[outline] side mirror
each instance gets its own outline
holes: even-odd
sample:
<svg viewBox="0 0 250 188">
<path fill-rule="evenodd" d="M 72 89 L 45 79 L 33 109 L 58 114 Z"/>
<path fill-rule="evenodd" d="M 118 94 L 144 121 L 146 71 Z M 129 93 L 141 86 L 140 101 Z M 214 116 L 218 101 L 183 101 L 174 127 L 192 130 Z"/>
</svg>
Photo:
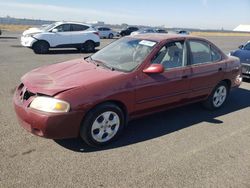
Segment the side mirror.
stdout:
<svg viewBox="0 0 250 188">
<path fill-rule="evenodd" d="M 53 29 L 52 31 L 53 33 L 57 33 L 58 31 L 58 29 Z"/>
<path fill-rule="evenodd" d="M 143 70 L 144 73 L 151 74 L 163 73 L 164 71 L 164 67 L 160 64 L 151 64 L 149 67 Z"/>
<path fill-rule="evenodd" d="M 245 46 L 241 45 L 240 44 L 239 49 L 243 49 L 243 47 Z"/>
</svg>

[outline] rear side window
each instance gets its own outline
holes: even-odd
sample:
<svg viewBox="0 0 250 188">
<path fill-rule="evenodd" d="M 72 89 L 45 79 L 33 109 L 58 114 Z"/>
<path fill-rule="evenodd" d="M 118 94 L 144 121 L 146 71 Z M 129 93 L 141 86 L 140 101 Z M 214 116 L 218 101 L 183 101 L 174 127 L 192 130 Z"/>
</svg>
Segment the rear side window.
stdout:
<svg viewBox="0 0 250 188">
<path fill-rule="evenodd" d="M 75 24 L 71 24 L 71 30 L 74 31 L 83 31 L 89 28 L 88 26 L 84 25 Z"/>
<path fill-rule="evenodd" d="M 191 55 L 190 53 L 191 59 L 191 63 L 192 65 L 197 64 L 205 63 L 207 62 L 211 62 L 210 45 L 202 41 L 190 41 L 189 43 L 190 47 Z"/>
<path fill-rule="evenodd" d="M 221 60 L 222 59 L 221 55 L 217 50 L 212 47 L 211 48 L 211 58 L 212 62 L 216 62 Z"/>
</svg>

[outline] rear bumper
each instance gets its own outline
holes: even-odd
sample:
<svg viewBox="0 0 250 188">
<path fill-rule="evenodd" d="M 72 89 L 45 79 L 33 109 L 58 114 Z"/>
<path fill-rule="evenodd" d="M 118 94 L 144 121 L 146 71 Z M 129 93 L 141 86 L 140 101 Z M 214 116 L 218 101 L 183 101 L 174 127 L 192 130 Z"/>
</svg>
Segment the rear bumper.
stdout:
<svg viewBox="0 0 250 188">
<path fill-rule="evenodd" d="M 82 119 L 84 114 L 81 112 L 71 112 L 60 114 L 46 113 L 38 111 L 31 109 L 23 104 L 23 103 L 19 98 L 17 94 L 15 94 L 13 100 L 14 108 L 20 125 L 29 132 L 35 135 L 47 138 L 56 139 L 71 138 L 78 137 L 79 135 L 80 127 Z"/>
</svg>

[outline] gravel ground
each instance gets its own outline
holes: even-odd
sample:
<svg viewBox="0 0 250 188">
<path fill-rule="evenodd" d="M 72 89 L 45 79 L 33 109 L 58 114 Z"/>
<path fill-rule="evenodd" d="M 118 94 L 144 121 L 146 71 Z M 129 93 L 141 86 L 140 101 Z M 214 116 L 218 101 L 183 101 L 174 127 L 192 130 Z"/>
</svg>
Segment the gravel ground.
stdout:
<svg viewBox="0 0 250 188">
<path fill-rule="evenodd" d="M 0 187 L 93 187 L 206 187 L 250 187 L 250 94 L 250 82 L 244 82 L 239 89 L 233 91 L 226 105 L 221 109 L 215 112 L 206 111 L 197 104 L 187 106 L 167 111 L 132 121 L 118 141 L 101 150 L 94 150 L 83 144 L 80 139 L 56 140 L 50 140 L 31 135 L 18 125 L 12 105 L 12 98 L 14 89 L 23 74 L 37 67 L 88 55 L 70 49 L 64 50 L 54 50 L 48 55 L 35 55 L 32 50 L 19 46 L 19 33 L 4 33 L 0 38 L 0 129 L 0 157 Z M 227 53 L 249 39 L 245 37 L 207 37 Z M 112 40 L 101 40 L 102 47 Z"/>
</svg>

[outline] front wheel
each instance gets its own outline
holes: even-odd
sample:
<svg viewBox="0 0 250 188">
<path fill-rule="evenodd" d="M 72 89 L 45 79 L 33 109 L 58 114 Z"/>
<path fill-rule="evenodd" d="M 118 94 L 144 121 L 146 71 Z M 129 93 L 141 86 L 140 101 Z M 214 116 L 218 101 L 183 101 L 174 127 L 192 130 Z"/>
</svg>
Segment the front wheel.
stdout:
<svg viewBox="0 0 250 188">
<path fill-rule="evenodd" d="M 214 110 L 219 108 L 223 106 L 228 96 L 229 90 L 228 86 L 226 82 L 223 81 L 219 83 L 215 88 L 206 101 L 204 101 L 203 106 L 210 110 Z"/>
<path fill-rule="evenodd" d="M 122 131 L 124 127 L 125 121 L 125 117 L 123 111 L 117 106 L 111 103 L 106 103 L 99 106 L 98 106 L 89 112 L 86 116 L 81 126 L 80 135 L 81 137 L 88 145 L 97 147 L 100 146 L 106 145 L 116 139 Z"/>
<path fill-rule="evenodd" d="M 38 54 L 44 54 L 48 53 L 49 49 L 49 44 L 45 41 L 37 41 L 33 46 L 32 48 L 35 53 Z"/>
</svg>

